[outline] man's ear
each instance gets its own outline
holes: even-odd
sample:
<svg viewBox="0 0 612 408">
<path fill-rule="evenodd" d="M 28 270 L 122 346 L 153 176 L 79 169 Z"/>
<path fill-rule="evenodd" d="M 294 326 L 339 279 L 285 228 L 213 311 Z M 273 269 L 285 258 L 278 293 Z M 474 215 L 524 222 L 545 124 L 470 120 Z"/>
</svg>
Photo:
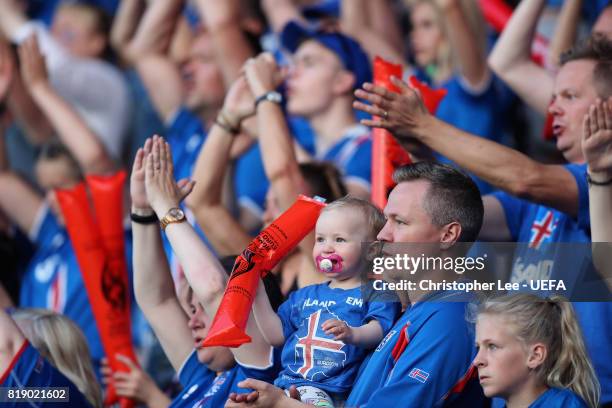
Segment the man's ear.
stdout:
<svg viewBox="0 0 612 408">
<path fill-rule="evenodd" d="M 332 86 L 333 91 L 336 95 L 340 95 L 351 94 L 354 88 L 355 83 L 356 79 L 354 75 L 350 72 L 346 70 L 342 70 L 338 72 L 338 73 Z"/>
<path fill-rule="evenodd" d="M 532 370 L 537 368 L 544 363 L 547 355 L 547 347 L 542 343 L 535 343 L 529 347 L 529 353 L 527 363 L 528 368 L 532 369 Z"/>
<path fill-rule="evenodd" d="M 106 48 L 108 43 L 108 39 L 105 35 L 99 34 L 95 34 L 91 39 L 90 47 L 92 51 L 92 55 L 93 54 L 100 56 L 102 55 Z"/>
<path fill-rule="evenodd" d="M 460 235 L 461 235 L 462 229 L 461 225 L 457 222 L 452 222 L 444 226 L 441 234 L 440 243 L 441 249 L 446 250 L 453 246 L 459 239 Z"/>
</svg>

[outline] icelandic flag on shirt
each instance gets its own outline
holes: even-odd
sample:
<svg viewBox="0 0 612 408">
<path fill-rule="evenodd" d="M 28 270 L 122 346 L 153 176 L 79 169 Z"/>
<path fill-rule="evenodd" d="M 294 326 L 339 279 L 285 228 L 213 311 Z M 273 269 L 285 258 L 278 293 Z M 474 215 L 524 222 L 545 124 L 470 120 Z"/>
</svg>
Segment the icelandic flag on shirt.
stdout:
<svg viewBox="0 0 612 408">
<path fill-rule="evenodd" d="M 418 368 L 413 368 L 410 372 L 408 376 L 422 383 L 426 382 L 429 376 L 429 373 L 423 370 Z"/>
</svg>

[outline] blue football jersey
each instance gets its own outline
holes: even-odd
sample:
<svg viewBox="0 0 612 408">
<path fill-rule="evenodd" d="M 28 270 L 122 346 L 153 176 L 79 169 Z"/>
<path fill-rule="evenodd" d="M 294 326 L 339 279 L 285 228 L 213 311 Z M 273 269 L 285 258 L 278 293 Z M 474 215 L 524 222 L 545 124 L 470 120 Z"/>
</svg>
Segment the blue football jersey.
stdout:
<svg viewBox="0 0 612 408">
<path fill-rule="evenodd" d="M 291 385 L 311 385 L 332 393 L 346 392 L 352 385 L 360 365 L 367 353 L 365 349 L 336 340 L 322 330 L 321 325 L 329 319 L 337 319 L 345 321 L 352 327 L 362 326 L 372 320 L 379 321 L 384 333 L 390 329 L 399 313 L 400 307 L 398 302 L 367 301 L 363 299 L 361 287 L 350 289 L 330 288 L 328 283 L 308 286 L 291 293 L 289 297 L 279 308 L 278 314 L 282 322 L 285 340 L 282 355 L 282 363 L 283 369 L 275 384 L 282 388 L 287 388 Z"/>
<path fill-rule="evenodd" d="M 178 372 L 178 378 L 180 383 L 183 388 L 181 392 L 172 402 L 170 408 L 183 407 L 193 407 L 197 401 L 201 399 L 202 393 L 209 388 L 216 376 L 215 372 L 208 369 L 207 366 L 199 362 L 195 348 Z"/>
<path fill-rule="evenodd" d="M 590 248 L 586 243 L 590 242 L 590 225 L 588 187 L 586 180 L 586 165 L 569 164 L 564 167 L 573 175 L 578 187 L 579 195 L 579 207 L 578 216 L 574 218 L 560 211 L 513 197 L 505 193 L 493 193 L 500 202 L 505 212 L 507 224 L 514 240 L 526 244 L 519 246 L 514 258 L 511 281 L 522 284 L 532 280 L 563 279 L 568 289 L 592 269 Z M 610 362 L 610 340 L 612 336 L 612 302 L 573 302 L 584 337 L 587 348 L 600 382 L 602 390 L 602 403 L 612 403 L 612 366 Z M 585 244 L 572 246 L 570 251 L 564 246 L 546 245 L 553 243 L 571 243 L 569 242 Z M 589 294 L 577 293 L 584 298 Z"/>
<path fill-rule="evenodd" d="M 370 130 L 366 127 L 362 125 L 356 125 L 345 133 L 342 138 L 333 145 L 325 152 L 321 152 L 316 155 L 318 159 L 331 162 L 339 169 L 345 182 L 356 183 L 369 190 L 371 186 L 371 168 L 372 146 L 372 139 Z"/>
<path fill-rule="evenodd" d="M 466 320 L 466 306 L 471 299 L 461 292 L 438 292 L 428 296 L 405 311 L 398 321 L 363 364 L 358 377 L 347 400 L 346 407 L 376 407 L 399 406 L 422 407 L 482 407 L 485 399 L 477 379 L 477 374 L 472 362 L 476 354 L 474 326 Z"/>
<path fill-rule="evenodd" d="M 19 402 L 7 400 L 3 401 L 1 405 L 7 408 L 15 407 L 16 408 L 25 406 L 32 407 L 48 407 L 52 408 L 69 407 L 81 407 L 86 408 L 91 406 L 85 397 L 72 382 L 43 357 L 40 354 L 29 342 L 25 341 L 5 373 L 0 373 L 0 388 L 5 388 L 20 389 L 26 387 L 44 388 L 57 387 L 67 387 L 67 401 L 49 402 Z"/>
<path fill-rule="evenodd" d="M 570 390 L 564 389 L 551 388 L 545 392 L 527 408 L 588 408 L 588 405 L 577 395 Z"/>
</svg>

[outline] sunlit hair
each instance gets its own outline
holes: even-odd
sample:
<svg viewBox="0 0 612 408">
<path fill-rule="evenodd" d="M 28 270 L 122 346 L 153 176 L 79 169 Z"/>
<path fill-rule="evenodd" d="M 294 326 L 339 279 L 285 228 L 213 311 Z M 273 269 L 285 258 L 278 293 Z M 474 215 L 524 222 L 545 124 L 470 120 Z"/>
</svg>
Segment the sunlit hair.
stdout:
<svg viewBox="0 0 612 408">
<path fill-rule="evenodd" d="M 103 403 L 101 390 L 95 375 L 86 338 L 76 324 L 67 317 L 45 309 L 17 309 L 12 316 L 18 326 L 32 346 L 45 358 L 73 383 L 94 407 L 102 407 Z"/>
<path fill-rule="evenodd" d="M 593 84 L 598 95 L 601 99 L 606 99 L 612 95 L 612 41 L 603 35 L 597 33 L 592 35 L 561 55 L 560 60 L 562 66 L 569 62 L 581 60 L 591 60 L 595 62 L 592 77 Z"/>
<path fill-rule="evenodd" d="M 405 5 L 410 11 L 417 5 L 424 3 L 430 5 L 434 11 L 435 16 L 434 21 L 439 28 L 445 40 L 443 45 L 437 51 L 436 62 L 438 71 L 443 78 L 449 77 L 455 72 L 458 67 L 458 62 L 457 57 L 453 52 L 450 42 L 448 28 L 442 11 L 435 0 L 404 0 Z M 485 22 L 479 7 L 475 0 L 460 0 L 459 4 L 467 21 L 469 28 L 477 39 L 479 47 L 484 56 L 486 50 L 486 29 Z"/>
<path fill-rule="evenodd" d="M 473 308 L 470 320 L 475 321 L 480 314 L 503 317 L 515 330 L 516 336 L 526 345 L 542 343 L 546 346 L 547 352 L 545 360 L 542 365 L 536 368 L 536 374 L 540 380 L 549 387 L 562 388 L 567 388 L 577 394 L 591 407 L 597 407 L 600 395 L 599 383 L 585 348 L 582 333 L 578 324 L 574 310 L 570 302 L 560 296 L 554 296 L 544 299 L 532 294 L 521 293 L 499 297 L 488 300 Z"/>
<path fill-rule="evenodd" d="M 363 217 L 362 219 L 368 227 L 368 239 L 375 240 L 377 235 L 384 226 L 386 221 L 382 211 L 368 201 L 358 198 L 349 196 L 345 196 L 327 205 L 322 211 L 322 213 L 334 210 L 343 210 L 351 208 L 361 212 Z"/>
</svg>

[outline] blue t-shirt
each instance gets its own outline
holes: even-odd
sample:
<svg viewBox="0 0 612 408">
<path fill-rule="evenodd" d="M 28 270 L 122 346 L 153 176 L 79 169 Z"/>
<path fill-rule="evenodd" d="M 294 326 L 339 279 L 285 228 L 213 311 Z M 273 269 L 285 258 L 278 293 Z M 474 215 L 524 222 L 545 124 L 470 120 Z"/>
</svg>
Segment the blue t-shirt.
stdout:
<svg viewBox="0 0 612 408">
<path fill-rule="evenodd" d="M 85 335 L 94 362 L 99 361 L 104 355 L 99 333 L 89 301 L 75 253 L 66 230 L 58 224 L 56 218 L 47 207 L 40 210 L 37 221 L 39 225 L 33 227 L 31 239 L 36 244 L 37 249 L 23 278 L 20 293 L 20 307 L 46 308 L 65 315 L 75 322 Z"/>
<path fill-rule="evenodd" d="M 588 408 L 588 405 L 577 395 L 569 389 L 563 389 L 551 388 L 545 392 L 527 407 L 530 408 Z"/>
<path fill-rule="evenodd" d="M 253 368 L 237 364 L 232 368 L 217 375 L 203 364 L 199 362 L 195 351 L 191 354 L 179 372 L 179 380 L 183 388 L 182 393 L 173 400 L 169 408 L 210 408 L 223 407 L 228 398 L 230 393 L 247 393 L 252 390 L 238 387 L 238 383 L 248 378 L 253 378 L 263 381 L 270 382 L 277 376 L 279 369 L 279 350 L 273 350 L 271 358 L 271 365 L 267 368 Z"/>
<path fill-rule="evenodd" d="M 477 380 L 476 368 L 471 364 L 476 355 L 474 326 L 466 321 L 466 307 L 471 298 L 460 292 L 438 292 L 428 296 L 405 311 L 395 325 L 363 364 L 346 404 L 346 408 L 363 407 L 386 407 L 398 405 L 416 407 L 482 407 L 485 400 Z"/>
<path fill-rule="evenodd" d="M 502 83 L 491 73 L 491 78 L 484 88 L 478 91 L 470 90 L 467 84 L 464 84 L 461 76 L 455 75 L 440 86 L 449 92 L 439 105 L 435 116 L 443 121 L 464 131 L 499 143 L 503 143 L 504 114 L 506 102 L 509 98 Z M 494 190 L 492 186 L 475 176 L 471 175 L 483 195 Z M 431 85 L 432 81 L 423 71 L 416 71 L 418 79 Z M 435 155 L 441 163 L 453 163 L 443 156 Z"/>
<path fill-rule="evenodd" d="M 348 130 L 340 139 L 325 152 L 317 155 L 318 159 L 331 162 L 338 168 L 342 175 L 345 183 L 357 183 L 370 191 L 371 181 L 372 139 L 370 130 L 366 127 L 362 125 L 355 125 Z"/>
<path fill-rule="evenodd" d="M 71 381 L 44 358 L 40 354 L 29 342 L 25 341 L 23 345 L 13 359 L 6 372 L 0 374 L 0 387 L 19 389 L 26 387 L 46 388 L 53 387 L 67 387 L 68 401 L 37 403 L 25 403 L 6 400 L 1 403 L 2 407 L 36 407 L 41 406 L 53 408 L 74 407 L 92 407 L 86 398 Z"/>
<path fill-rule="evenodd" d="M 492 195 L 499 200 L 504 210 L 507 222 L 513 241 L 526 243 L 518 247 L 514 257 L 514 264 L 512 270 L 511 281 L 522 284 L 533 280 L 564 279 L 568 288 L 592 268 L 590 260 L 590 247 L 585 244 L 590 242 L 590 225 L 588 187 L 586 180 L 586 165 L 571 164 L 564 166 L 573 175 L 578 187 L 579 195 L 579 207 L 578 216 L 574 218 L 560 211 L 541 205 L 522 200 L 502 192 Z M 612 366 L 610 362 L 610 351 L 612 335 L 612 302 L 572 302 L 582 330 L 587 348 L 600 382 L 602 390 L 602 403 L 612 402 Z M 568 250 L 566 246 L 546 245 L 552 243 L 570 243 L 584 243 Z"/>
<path fill-rule="evenodd" d="M 379 321 L 384 334 L 390 329 L 401 309 L 398 302 L 368 301 L 363 298 L 361 287 L 350 289 L 330 288 L 328 283 L 324 283 L 305 287 L 291 293 L 289 297 L 278 309 L 278 315 L 282 321 L 285 340 L 282 355 L 283 370 L 274 384 L 285 389 L 292 385 L 311 385 L 332 393 L 346 392 L 352 385 L 360 365 L 367 353 L 365 349 L 336 340 L 322 330 L 321 325 L 329 319 L 337 319 L 345 321 L 352 327 L 362 326 L 372 320 Z"/>
</svg>

